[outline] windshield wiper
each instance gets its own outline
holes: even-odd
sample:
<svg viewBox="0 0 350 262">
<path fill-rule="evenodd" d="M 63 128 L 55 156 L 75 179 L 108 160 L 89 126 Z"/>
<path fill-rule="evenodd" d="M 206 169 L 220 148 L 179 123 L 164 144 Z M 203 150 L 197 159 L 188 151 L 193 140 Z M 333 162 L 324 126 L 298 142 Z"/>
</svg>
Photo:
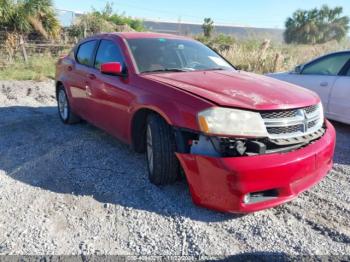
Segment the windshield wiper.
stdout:
<svg viewBox="0 0 350 262">
<path fill-rule="evenodd" d="M 163 72 L 187 72 L 188 70 L 177 68 L 164 68 L 166 69 L 162 69 L 152 70 L 144 71 L 141 73 L 148 73 Z"/>
</svg>

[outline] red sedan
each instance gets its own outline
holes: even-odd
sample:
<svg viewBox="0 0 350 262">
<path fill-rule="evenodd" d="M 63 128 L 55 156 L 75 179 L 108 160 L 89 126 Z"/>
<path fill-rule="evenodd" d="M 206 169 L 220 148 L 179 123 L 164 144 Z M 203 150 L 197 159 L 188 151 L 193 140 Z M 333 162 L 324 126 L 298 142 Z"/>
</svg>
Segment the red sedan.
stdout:
<svg viewBox="0 0 350 262">
<path fill-rule="evenodd" d="M 56 75 L 56 92 L 58 103 L 59 116 L 64 123 L 71 124 L 83 119 L 104 130 L 132 146 L 136 152 L 146 152 L 150 182 L 159 185 L 174 183 L 183 172 L 188 182 L 193 201 L 199 205 L 223 211 L 245 213 L 272 207 L 290 200 L 322 179 L 331 168 L 335 142 L 335 129 L 324 117 L 322 105 L 318 96 L 312 92 L 297 86 L 262 76 L 236 70 L 231 64 L 211 49 L 194 40 L 171 35 L 144 33 L 113 33 L 94 36 L 83 40 L 68 55 L 58 61 Z"/>
</svg>

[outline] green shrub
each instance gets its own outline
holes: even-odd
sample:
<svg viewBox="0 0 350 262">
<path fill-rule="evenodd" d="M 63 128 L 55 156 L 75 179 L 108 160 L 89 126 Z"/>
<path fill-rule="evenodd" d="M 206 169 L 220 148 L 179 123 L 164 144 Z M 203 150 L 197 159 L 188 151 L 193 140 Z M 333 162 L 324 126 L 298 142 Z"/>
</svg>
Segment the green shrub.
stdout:
<svg viewBox="0 0 350 262">
<path fill-rule="evenodd" d="M 235 39 L 232 36 L 223 34 L 220 34 L 213 37 L 207 37 L 203 35 L 200 35 L 196 37 L 196 41 L 197 40 L 203 43 L 217 51 L 220 52 L 227 50 L 235 43 Z"/>
</svg>

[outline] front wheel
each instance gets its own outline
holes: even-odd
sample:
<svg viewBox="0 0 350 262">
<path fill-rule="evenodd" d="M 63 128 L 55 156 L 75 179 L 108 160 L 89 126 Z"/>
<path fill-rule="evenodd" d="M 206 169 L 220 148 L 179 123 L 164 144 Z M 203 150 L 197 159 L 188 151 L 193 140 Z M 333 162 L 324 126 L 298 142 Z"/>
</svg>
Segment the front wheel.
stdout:
<svg viewBox="0 0 350 262">
<path fill-rule="evenodd" d="M 61 86 L 58 88 L 57 97 L 58 111 L 60 118 L 64 124 L 71 124 L 76 123 L 80 121 L 80 118 L 71 111 L 71 109 L 66 92 L 63 86 Z"/>
<path fill-rule="evenodd" d="M 166 123 L 164 119 L 157 115 L 153 114 L 148 117 L 147 121 L 146 136 L 146 152 L 149 175 L 149 178 L 152 183 L 158 185 L 164 185 L 174 183 L 178 178 L 179 163 L 176 157 L 175 152 L 175 139 L 173 131 L 171 127 Z"/>
</svg>

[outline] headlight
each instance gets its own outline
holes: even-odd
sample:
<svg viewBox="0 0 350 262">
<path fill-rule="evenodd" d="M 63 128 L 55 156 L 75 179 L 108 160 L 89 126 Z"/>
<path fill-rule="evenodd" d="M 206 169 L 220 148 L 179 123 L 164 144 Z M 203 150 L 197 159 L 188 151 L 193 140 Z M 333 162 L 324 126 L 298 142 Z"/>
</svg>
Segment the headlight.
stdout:
<svg viewBox="0 0 350 262">
<path fill-rule="evenodd" d="M 235 136 L 262 137 L 267 137 L 268 135 L 264 122 L 260 114 L 254 112 L 235 109 L 217 107 L 213 107 L 203 111 L 198 114 L 198 120 L 201 131 L 208 134 L 225 135 Z"/>
</svg>

